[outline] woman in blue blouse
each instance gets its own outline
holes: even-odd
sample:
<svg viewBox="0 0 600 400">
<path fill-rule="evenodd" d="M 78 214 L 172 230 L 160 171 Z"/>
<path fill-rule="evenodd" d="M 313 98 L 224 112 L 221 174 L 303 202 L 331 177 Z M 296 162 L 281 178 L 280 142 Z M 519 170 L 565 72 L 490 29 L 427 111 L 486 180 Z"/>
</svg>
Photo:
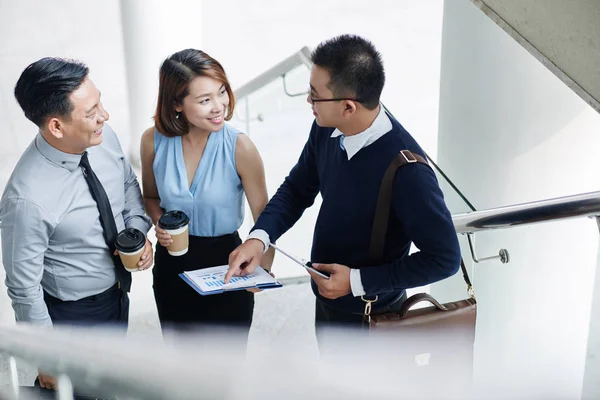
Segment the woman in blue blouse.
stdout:
<svg viewBox="0 0 600 400">
<path fill-rule="evenodd" d="M 162 329 L 188 329 L 201 324 L 234 325 L 249 330 L 252 320 L 254 301 L 253 292 L 237 291 L 218 295 L 200 296 L 177 275 L 183 271 L 228 264 L 228 255 L 242 242 L 237 232 L 244 219 L 244 193 L 247 199 L 255 221 L 268 202 L 263 164 L 257 149 L 248 137 L 225 123 L 233 116 L 235 103 L 233 93 L 221 64 L 201 50 L 187 49 L 173 54 L 164 61 L 160 69 L 159 92 L 154 125 L 143 133 L 141 147 L 143 193 L 146 211 L 154 222 L 158 241 L 153 274 L 153 288 Z M 171 236 L 157 225 L 162 213 L 173 210 L 183 210 L 190 219 L 188 252 L 181 256 L 171 256 L 166 248 L 172 241 Z M 262 268 L 270 269 L 273 256 L 272 251 Z"/>
</svg>

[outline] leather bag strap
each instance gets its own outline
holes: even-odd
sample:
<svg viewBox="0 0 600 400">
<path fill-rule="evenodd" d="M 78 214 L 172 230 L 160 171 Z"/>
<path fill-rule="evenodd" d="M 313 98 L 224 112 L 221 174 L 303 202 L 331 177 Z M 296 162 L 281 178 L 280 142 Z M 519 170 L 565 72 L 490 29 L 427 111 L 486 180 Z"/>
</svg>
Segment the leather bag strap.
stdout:
<svg viewBox="0 0 600 400">
<path fill-rule="evenodd" d="M 397 171 L 401 167 L 408 164 L 419 163 L 426 165 L 431 168 L 428 163 L 423 157 L 408 150 L 402 150 L 390 163 L 384 174 L 380 187 L 372 229 L 369 254 L 372 262 L 380 262 L 382 258 L 384 249 L 392 201 L 394 179 Z M 463 260 L 461 257 L 461 268 L 464 280 L 467 285 L 467 289 L 470 296 L 474 296 L 471 282 Z"/>
</svg>

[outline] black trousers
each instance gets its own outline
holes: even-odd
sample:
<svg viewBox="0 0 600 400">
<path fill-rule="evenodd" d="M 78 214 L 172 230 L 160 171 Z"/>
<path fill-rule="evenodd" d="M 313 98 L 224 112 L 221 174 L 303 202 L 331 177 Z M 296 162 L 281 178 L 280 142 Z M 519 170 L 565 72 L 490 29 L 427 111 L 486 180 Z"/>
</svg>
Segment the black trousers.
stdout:
<svg viewBox="0 0 600 400">
<path fill-rule="evenodd" d="M 115 285 L 104 292 L 74 301 L 65 301 L 55 298 L 44 292 L 44 300 L 47 306 L 50 317 L 54 325 L 98 326 L 111 326 L 127 329 L 129 313 L 129 297 Z"/>
<path fill-rule="evenodd" d="M 335 335 L 339 334 L 341 329 L 348 329 L 357 332 L 368 330 L 368 326 L 364 319 L 363 314 L 356 314 L 340 310 L 332 307 L 328 305 L 317 297 L 315 304 L 315 331 L 318 344 L 321 351 L 333 340 L 335 340 Z M 374 314 L 381 314 L 389 312 L 397 312 L 401 309 L 402 305 L 407 298 L 406 292 L 398 299 L 398 300 Z"/>
<path fill-rule="evenodd" d="M 104 326 L 113 328 L 123 329 L 125 333 L 128 325 L 129 307 L 129 297 L 115 285 L 101 293 L 74 301 L 64 301 L 54 297 L 44 291 L 44 299 L 51 319 L 54 325 L 91 326 Z M 55 391 L 46 389 L 40 387 L 39 381 L 36 377 L 34 384 L 33 392 L 29 391 L 29 395 L 36 395 L 43 399 L 51 399 L 55 398 Z M 84 394 L 77 391 L 74 397 L 75 400 L 100 399 L 100 397 Z"/>
<path fill-rule="evenodd" d="M 254 294 L 244 290 L 214 295 L 204 296 L 200 295 L 178 276 L 181 272 L 228 264 L 229 255 L 241 242 L 238 232 L 218 237 L 204 237 L 190 236 L 188 253 L 181 256 L 171 256 L 163 246 L 157 244 L 155 263 L 153 271 L 153 289 L 162 330 L 189 331 L 197 331 L 205 328 L 220 327 L 236 327 L 247 334 L 251 326 L 254 306 Z"/>
</svg>

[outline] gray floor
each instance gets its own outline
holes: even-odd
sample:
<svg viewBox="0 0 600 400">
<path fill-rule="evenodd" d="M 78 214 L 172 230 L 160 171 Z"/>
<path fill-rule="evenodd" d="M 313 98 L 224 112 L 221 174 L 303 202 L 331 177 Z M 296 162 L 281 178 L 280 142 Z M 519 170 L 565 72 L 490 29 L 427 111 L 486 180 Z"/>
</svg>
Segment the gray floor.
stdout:
<svg viewBox="0 0 600 400">
<path fill-rule="evenodd" d="M 308 283 L 288 283 L 282 288 L 256 294 L 256 298 L 254 317 L 248 344 L 248 355 L 253 356 L 260 356 L 260 352 L 269 347 L 282 345 L 293 346 L 304 354 L 318 356 L 318 352 L 314 330 L 314 296 Z M 155 309 L 144 313 L 138 313 L 131 319 L 128 335 L 141 337 L 148 336 L 152 337 L 161 335 Z M 31 385 L 36 375 L 35 367 L 19 363 L 19 380 L 21 385 Z M 6 357 L 0 356 L 0 386 L 8 385 L 8 362 Z"/>
</svg>

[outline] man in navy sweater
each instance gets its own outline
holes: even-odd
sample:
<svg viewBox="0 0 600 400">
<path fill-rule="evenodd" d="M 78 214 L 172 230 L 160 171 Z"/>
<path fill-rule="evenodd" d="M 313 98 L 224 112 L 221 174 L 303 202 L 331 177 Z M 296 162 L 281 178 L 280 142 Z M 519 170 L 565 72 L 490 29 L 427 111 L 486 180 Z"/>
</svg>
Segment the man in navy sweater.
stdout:
<svg viewBox="0 0 600 400">
<path fill-rule="evenodd" d="M 393 194 L 383 259 L 371 260 L 369 256 L 371 233 L 379 189 L 385 170 L 402 149 L 424 157 L 424 152 L 407 131 L 380 106 L 380 96 L 384 85 L 385 75 L 380 55 L 369 41 L 353 35 L 343 35 L 322 43 L 313 51 L 309 101 L 315 118 L 308 140 L 297 163 L 259 217 L 247 240 L 230 255 L 229 270 L 226 279 L 252 272 L 260 263 L 264 252 L 301 217 L 305 209 L 312 205 L 317 194 L 321 193 L 323 201 L 315 226 L 311 257 L 316 269 L 330 273 L 330 280 L 311 273 L 313 290 L 316 296 L 316 328 L 332 324 L 361 325 L 365 305 L 363 299 L 378 299 L 372 305 L 372 314 L 398 309 L 406 297 L 405 289 L 429 284 L 456 274 L 460 264 L 460 250 L 453 224 L 434 173 L 427 165 L 416 163 L 405 165 L 397 171 L 393 186 Z M 411 241 L 420 251 L 409 255 Z"/>
</svg>

